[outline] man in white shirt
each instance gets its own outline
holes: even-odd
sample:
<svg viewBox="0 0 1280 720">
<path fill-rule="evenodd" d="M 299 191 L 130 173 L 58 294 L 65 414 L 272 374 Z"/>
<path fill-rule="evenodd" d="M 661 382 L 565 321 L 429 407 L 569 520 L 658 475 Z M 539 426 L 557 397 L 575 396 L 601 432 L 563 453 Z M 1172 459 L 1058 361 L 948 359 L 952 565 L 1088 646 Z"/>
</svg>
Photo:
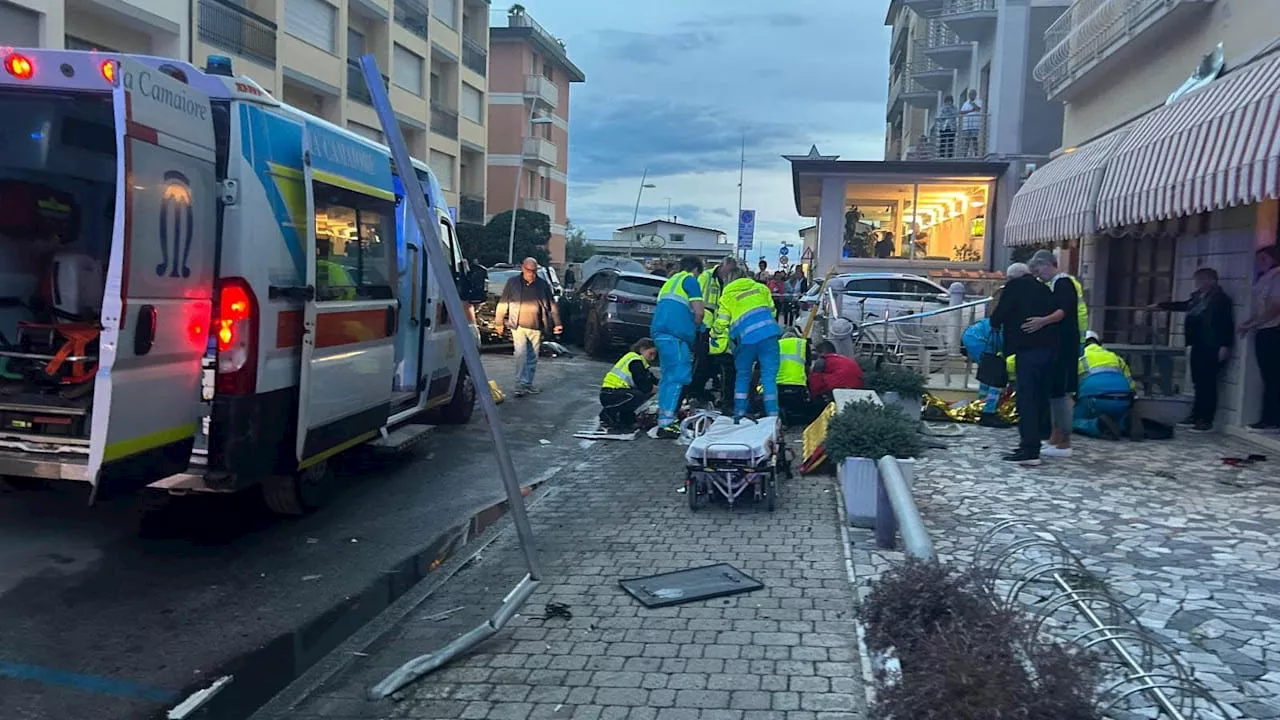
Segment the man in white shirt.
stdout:
<svg viewBox="0 0 1280 720">
<path fill-rule="evenodd" d="M 983 104 L 978 98 L 978 93 L 976 89 L 970 89 L 967 98 L 961 107 L 959 112 L 961 119 L 961 150 L 960 155 L 964 157 L 980 157 L 980 144 L 979 140 L 983 130 L 985 117 Z"/>
</svg>

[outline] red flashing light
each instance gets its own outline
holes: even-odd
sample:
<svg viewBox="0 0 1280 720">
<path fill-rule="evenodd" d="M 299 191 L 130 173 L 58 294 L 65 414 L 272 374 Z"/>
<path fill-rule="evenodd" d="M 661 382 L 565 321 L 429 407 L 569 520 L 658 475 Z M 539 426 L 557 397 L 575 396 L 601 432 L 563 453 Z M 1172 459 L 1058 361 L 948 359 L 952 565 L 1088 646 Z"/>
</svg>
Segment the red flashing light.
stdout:
<svg viewBox="0 0 1280 720">
<path fill-rule="evenodd" d="M 219 350 L 224 352 L 230 349 L 235 341 L 237 324 L 249 319 L 251 314 L 251 300 L 246 288 L 238 284 L 228 284 L 221 289 L 216 329 L 216 334 Z"/>
<path fill-rule="evenodd" d="M 11 75 L 21 80 L 28 80 L 34 75 L 34 67 L 30 59 L 23 55 L 14 53 L 7 56 L 4 61 L 5 70 Z"/>
<path fill-rule="evenodd" d="M 105 60 L 100 67 L 100 71 L 104 79 L 109 83 L 114 84 L 115 80 L 116 65 L 114 60 Z"/>
<path fill-rule="evenodd" d="M 218 369 L 216 392 L 241 395 L 253 393 L 256 385 L 257 345 L 258 322 L 256 300 L 245 280 L 238 278 L 226 278 L 220 284 L 218 299 L 218 308 L 213 327 L 213 333 L 218 352 Z"/>
</svg>

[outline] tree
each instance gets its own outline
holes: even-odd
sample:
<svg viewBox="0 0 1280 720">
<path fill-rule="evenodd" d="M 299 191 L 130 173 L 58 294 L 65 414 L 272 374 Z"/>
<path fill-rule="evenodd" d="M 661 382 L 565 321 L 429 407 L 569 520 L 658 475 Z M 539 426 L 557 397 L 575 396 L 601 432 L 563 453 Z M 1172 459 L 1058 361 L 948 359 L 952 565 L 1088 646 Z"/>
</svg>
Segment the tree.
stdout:
<svg viewBox="0 0 1280 720">
<path fill-rule="evenodd" d="M 471 261 L 487 266 L 508 261 L 508 248 L 511 224 L 511 212 L 507 211 L 494 216 L 483 228 L 461 226 L 457 232 L 464 256 Z M 518 263 L 526 257 L 532 257 L 545 266 L 551 258 L 546 247 L 550 237 L 550 219 L 547 215 L 522 209 L 517 212 L 512 263 Z"/>
<path fill-rule="evenodd" d="M 596 248 L 587 240 L 585 231 L 573 225 L 570 220 L 566 220 L 565 229 L 566 244 L 565 253 L 566 262 L 573 263 L 584 262 L 597 253 Z"/>
</svg>

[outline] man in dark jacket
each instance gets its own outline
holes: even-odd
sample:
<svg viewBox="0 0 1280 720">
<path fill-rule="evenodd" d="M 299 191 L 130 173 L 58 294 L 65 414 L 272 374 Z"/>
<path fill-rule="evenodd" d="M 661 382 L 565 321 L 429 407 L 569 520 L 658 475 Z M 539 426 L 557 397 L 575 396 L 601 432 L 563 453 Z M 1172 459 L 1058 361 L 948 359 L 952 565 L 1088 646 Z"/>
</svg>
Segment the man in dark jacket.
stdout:
<svg viewBox="0 0 1280 720">
<path fill-rule="evenodd" d="M 1020 444 L 1016 450 L 1001 459 L 1027 466 L 1040 465 L 1041 443 L 1049 434 L 1049 395 L 1052 389 L 1059 338 L 1057 329 L 1049 328 L 1029 332 L 1023 328 L 1027 320 L 1051 315 L 1059 305 L 1049 287 L 1033 275 L 1026 264 L 1016 262 L 1007 269 L 1008 280 L 990 317 L 991 327 L 1002 332 L 1004 356 L 1016 355 L 1016 402 L 1019 419 Z"/>
<path fill-rule="evenodd" d="M 1149 310 L 1164 310 L 1186 313 L 1184 329 L 1185 340 L 1190 349 L 1189 367 L 1194 388 L 1194 400 L 1190 416 L 1182 423 L 1199 432 L 1211 430 L 1216 416 L 1220 374 L 1230 357 L 1235 340 L 1232 299 L 1219 286 L 1217 271 L 1203 266 L 1194 272 L 1193 278 L 1196 288 L 1188 300 L 1157 303 L 1149 306 Z"/>
<path fill-rule="evenodd" d="M 494 321 L 496 333 L 501 336 L 505 324 L 511 324 L 517 366 L 515 395 L 519 397 L 540 392 L 533 384 L 537 361 L 543 334 L 549 330 L 558 336 L 563 330 L 557 305 L 554 301 L 552 289 L 548 282 L 538 275 L 538 262 L 532 257 L 523 259 L 520 275 L 510 278 L 505 285 L 499 301 Z"/>
</svg>

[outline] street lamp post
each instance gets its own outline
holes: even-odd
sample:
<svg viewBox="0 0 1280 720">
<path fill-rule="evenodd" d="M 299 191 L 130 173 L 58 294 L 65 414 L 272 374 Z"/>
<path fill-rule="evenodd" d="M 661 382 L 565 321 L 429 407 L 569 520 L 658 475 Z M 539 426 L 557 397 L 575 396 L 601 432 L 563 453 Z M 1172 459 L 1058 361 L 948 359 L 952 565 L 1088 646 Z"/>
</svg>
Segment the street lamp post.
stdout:
<svg viewBox="0 0 1280 720">
<path fill-rule="evenodd" d="M 531 100 L 528 120 L 522 133 L 519 154 L 520 161 L 517 167 L 514 195 L 509 233 L 508 254 L 508 264 L 514 264 L 514 239 L 516 228 L 516 223 L 521 196 L 521 182 L 524 170 L 524 145 L 527 138 L 532 137 L 529 131 L 533 126 L 551 124 L 552 120 L 546 117 L 535 117 L 537 102 Z"/>
<path fill-rule="evenodd" d="M 633 216 L 633 223 L 628 234 L 628 246 L 627 257 L 632 257 L 632 248 L 635 238 L 635 228 L 638 221 L 638 212 L 643 191 L 647 188 L 651 189 L 657 186 L 652 183 L 647 183 L 647 165 L 644 170 L 638 191 L 635 209 Z"/>
</svg>

